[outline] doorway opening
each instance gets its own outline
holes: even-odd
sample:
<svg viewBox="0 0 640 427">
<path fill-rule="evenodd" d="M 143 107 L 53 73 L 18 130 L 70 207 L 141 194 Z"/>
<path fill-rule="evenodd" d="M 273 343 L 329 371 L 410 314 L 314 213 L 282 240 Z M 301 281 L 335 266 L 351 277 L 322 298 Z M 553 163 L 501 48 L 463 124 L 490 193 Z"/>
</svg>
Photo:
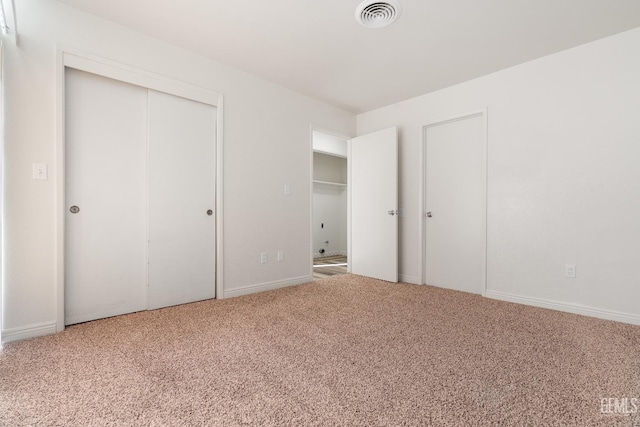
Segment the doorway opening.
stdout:
<svg viewBox="0 0 640 427">
<path fill-rule="evenodd" d="M 345 274 L 349 271 L 348 248 L 348 139 L 343 137 L 313 129 L 312 134 L 312 240 L 313 276 L 314 280 L 321 280 L 336 275 Z"/>
</svg>

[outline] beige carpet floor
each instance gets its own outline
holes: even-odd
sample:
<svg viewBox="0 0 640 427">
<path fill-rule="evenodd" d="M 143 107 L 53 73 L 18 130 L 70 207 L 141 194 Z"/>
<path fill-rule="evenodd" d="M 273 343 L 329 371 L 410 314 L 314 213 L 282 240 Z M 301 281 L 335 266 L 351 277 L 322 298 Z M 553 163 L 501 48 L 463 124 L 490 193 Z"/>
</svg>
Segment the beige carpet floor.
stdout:
<svg viewBox="0 0 640 427">
<path fill-rule="evenodd" d="M 5 345 L 0 351 L 0 426 L 315 426 L 399 426 L 404 425 L 465 426 L 555 426 L 640 425 L 638 416 L 601 414 L 601 398 L 640 398 L 640 327 L 486 299 L 473 295 L 425 286 L 387 283 L 352 275 L 344 275 L 305 285 L 226 300 L 204 302 L 117 317 L 73 326 L 59 334 Z"/>
</svg>

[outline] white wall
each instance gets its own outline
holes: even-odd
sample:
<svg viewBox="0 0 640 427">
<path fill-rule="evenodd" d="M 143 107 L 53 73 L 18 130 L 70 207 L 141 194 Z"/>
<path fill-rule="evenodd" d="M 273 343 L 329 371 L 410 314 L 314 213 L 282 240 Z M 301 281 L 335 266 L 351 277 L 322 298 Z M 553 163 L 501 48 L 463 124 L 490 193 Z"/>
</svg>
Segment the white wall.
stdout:
<svg viewBox="0 0 640 427">
<path fill-rule="evenodd" d="M 229 295 L 258 290 L 255 285 L 277 286 L 308 278 L 310 270 L 310 132 L 312 124 L 344 134 L 353 134 L 355 129 L 354 115 L 157 40 L 145 36 L 52 0 L 22 0 L 16 3 L 20 32 L 20 45 L 4 45 L 5 159 L 5 218 L 3 329 L 16 336 L 23 332 L 34 334 L 47 330 L 55 321 L 55 180 L 35 181 L 31 180 L 31 163 L 36 162 L 48 163 L 50 177 L 54 177 L 56 124 L 56 47 L 66 46 L 224 94 L 224 165 L 225 175 L 224 286 Z M 277 250 L 285 250 L 285 263 L 275 262 Z M 269 252 L 269 262 L 261 266 L 259 255 L 263 251 Z M 283 190 L 285 183 L 291 186 L 291 196 L 285 196 Z"/>
<path fill-rule="evenodd" d="M 347 221 L 346 196 L 347 193 L 346 188 L 331 187 L 326 185 L 315 185 L 313 195 L 313 257 L 328 256 L 347 255 L 346 225 Z M 325 249 L 325 253 L 319 253 L 320 249 Z M 320 226 L 324 223 L 324 227 Z"/>
<path fill-rule="evenodd" d="M 313 176 L 314 180 L 337 183 L 347 183 L 347 159 L 341 157 L 319 153 L 314 153 L 313 164 L 314 162 Z"/>
<path fill-rule="evenodd" d="M 631 314 L 634 322 L 640 321 L 640 219 L 640 30 L 630 31 L 492 74 L 472 81 L 359 115 L 358 135 L 395 125 L 400 127 L 400 201 L 403 213 L 400 223 L 400 271 L 405 279 L 419 282 L 417 250 L 421 238 L 418 234 L 421 127 L 425 124 L 481 108 L 488 107 L 488 295 L 570 310 L 574 308 L 605 317 L 614 312 Z M 577 264 L 577 278 L 564 278 L 565 263 Z"/>
</svg>

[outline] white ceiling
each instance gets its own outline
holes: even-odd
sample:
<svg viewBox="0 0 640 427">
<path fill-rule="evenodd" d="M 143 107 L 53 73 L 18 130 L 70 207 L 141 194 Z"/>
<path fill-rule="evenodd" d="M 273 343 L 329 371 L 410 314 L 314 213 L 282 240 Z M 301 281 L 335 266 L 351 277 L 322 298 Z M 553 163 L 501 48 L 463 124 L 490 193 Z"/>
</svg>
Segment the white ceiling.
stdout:
<svg viewBox="0 0 640 427">
<path fill-rule="evenodd" d="M 354 10 L 361 0 L 62 0 L 63 2 L 300 92 L 357 113 L 367 111 L 445 87 L 600 38 L 640 26 L 640 0 L 401 0 L 403 15 L 390 27 L 379 29 L 364 28 L 355 21 Z"/>
</svg>

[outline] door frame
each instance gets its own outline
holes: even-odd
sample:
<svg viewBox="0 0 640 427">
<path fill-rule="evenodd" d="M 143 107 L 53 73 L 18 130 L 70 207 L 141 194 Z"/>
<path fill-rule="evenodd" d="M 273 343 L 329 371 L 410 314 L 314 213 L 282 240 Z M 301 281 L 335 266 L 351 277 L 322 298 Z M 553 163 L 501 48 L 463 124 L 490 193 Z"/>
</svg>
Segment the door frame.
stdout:
<svg viewBox="0 0 640 427">
<path fill-rule="evenodd" d="M 484 258 L 483 266 L 484 270 L 482 292 L 481 296 L 486 296 L 487 286 L 487 204 L 488 182 L 488 110 L 486 107 L 481 109 L 472 111 L 462 114 L 452 116 L 430 122 L 422 126 L 421 133 L 421 139 L 419 156 L 420 166 L 418 217 L 419 242 L 418 249 L 418 264 L 420 275 L 419 283 L 422 285 L 426 284 L 425 275 L 424 255 L 426 251 L 425 217 L 426 211 L 425 203 L 426 175 L 426 159 L 427 129 L 432 127 L 476 117 L 482 117 L 483 126 L 482 135 L 482 141 L 484 154 L 483 160 L 485 184 L 483 187 L 484 192 L 483 197 L 484 204 L 483 209 L 484 216 L 483 220 L 484 234 Z"/>
<path fill-rule="evenodd" d="M 56 323 L 56 332 L 64 331 L 65 245 L 65 215 L 66 209 L 65 188 L 65 68 L 73 68 L 123 82 L 189 99 L 216 107 L 216 191 L 215 200 L 216 222 L 215 226 L 216 240 L 216 271 L 215 298 L 224 298 L 223 269 L 223 159 L 223 94 L 182 82 L 120 63 L 109 60 L 74 49 L 58 45 L 57 50 L 56 77 L 56 109 L 55 182 L 55 251 Z"/>
<path fill-rule="evenodd" d="M 313 176 L 314 168 L 313 164 L 314 160 L 313 137 L 314 131 L 323 133 L 343 139 L 347 142 L 347 231 L 347 272 L 351 272 L 351 265 L 349 261 L 351 254 L 351 178 L 350 173 L 351 141 L 352 137 L 333 130 L 311 124 L 310 128 L 309 151 L 309 162 L 310 166 L 309 185 L 310 204 L 309 225 L 310 240 L 309 247 L 309 268 L 311 280 L 313 281 L 313 255 L 314 251 L 313 232 L 313 189 L 314 191 Z"/>
</svg>

